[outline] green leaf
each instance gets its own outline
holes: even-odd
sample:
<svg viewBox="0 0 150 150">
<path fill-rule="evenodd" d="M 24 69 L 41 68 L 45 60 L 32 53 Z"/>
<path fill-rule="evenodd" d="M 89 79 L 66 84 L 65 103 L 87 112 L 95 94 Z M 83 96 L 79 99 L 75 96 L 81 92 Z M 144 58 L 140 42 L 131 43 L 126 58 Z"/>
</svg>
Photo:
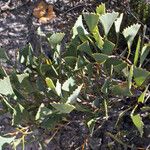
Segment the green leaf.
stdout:
<svg viewBox="0 0 150 150">
<path fill-rule="evenodd" d="M 92 55 L 92 51 L 89 45 L 89 43 L 90 42 L 86 41 L 85 42 L 78 46 L 78 49 L 80 52 L 89 54 L 91 56 Z"/>
<path fill-rule="evenodd" d="M 111 55 L 113 52 L 113 50 L 115 46 L 115 44 L 108 40 L 105 40 L 102 51 L 102 53 L 109 55 Z"/>
<path fill-rule="evenodd" d="M 53 114 L 49 115 L 46 119 L 45 118 L 41 124 L 42 127 L 50 130 L 53 130 L 58 124 L 62 119 L 62 114 Z"/>
<path fill-rule="evenodd" d="M 100 15 L 107 13 L 106 12 L 105 3 L 101 3 L 101 5 L 97 6 L 96 9 L 96 13 Z"/>
<path fill-rule="evenodd" d="M 5 70 L 1 65 L 0 68 L 0 79 L 1 79 L 7 76 L 7 74 Z"/>
<path fill-rule="evenodd" d="M 142 137 L 144 132 L 143 130 L 144 128 L 144 124 L 140 115 L 138 114 L 134 114 L 135 111 L 137 107 L 136 105 L 135 107 L 132 111 L 131 114 L 131 118 L 134 124 L 137 128 L 140 133 L 141 138 Z"/>
<path fill-rule="evenodd" d="M 55 91 L 55 86 L 52 80 L 48 77 L 47 76 L 45 80 L 48 87 L 49 88 L 54 91 Z"/>
<path fill-rule="evenodd" d="M 19 55 L 18 58 L 19 62 L 26 65 L 26 66 L 34 64 L 33 63 L 33 49 L 31 44 L 27 44 L 24 48 L 19 51 Z"/>
<path fill-rule="evenodd" d="M 140 68 L 148 55 L 150 51 L 150 44 L 145 44 L 141 51 L 140 60 Z"/>
<path fill-rule="evenodd" d="M 94 52 L 93 57 L 96 61 L 96 62 L 101 64 L 105 62 L 108 58 L 108 55 L 107 55 L 100 53 L 95 53 Z"/>
<path fill-rule="evenodd" d="M 115 85 L 110 88 L 111 91 L 113 95 L 124 96 L 131 96 L 132 94 L 130 91 L 127 83 L 123 83 L 121 84 Z"/>
<path fill-rule="evenodd" d="M 82 15 L 80 15 L 77 20 L 73 28 L 72 29 L 73 33 L 73 37 L 71 38 L 75 38 L 76 35 L 79 35 L 80 37 L 81 33 L 79 32 L 78 32 L 80 27 L 81 28 L 82 28 L 83 31 L 82 36 L 84 33 L 84 35 L 88 34 L 88 33 L 84 27 L 82 20 Z"/>
<path fill-rule="evenodd" d="M 14 109 L 13 114 L 12 125 L 19 125 L 23 122 L 21 121 L 25 122 L 27 119 L 29 117 L 27 112 L 24 107 L 20 104 L 18 104 Z"/>
<path fill-rule="evenodd" d="M 115 23 L 115 28 L 117 35 L 120 31 L 120 27 L 122 22 L 123 17 L 123 13 L 121 14 L 120 15 L 116 20 Z"/>
<path fill-rule="evenodd" d="M 66 80 L 62 86 L 62 89 L 65 91 L 69 92 L 71 87 L 73 87 L 75 85 L 75 81 L 71 76 L 70 78 Z"/>
<path fill-rule="evenodd" d="M 56 110 L 56 112 L 57 110 L 59 114 L 64 114 L 62 113 L 67 114 L 71 112 L 71 111 L 75 109 L 75 107 L 73 105 L 60 103 L 50 103 Z"/>
<path fill-rule="evenodd" d="M 78 86 L 78 87 L 69 97 L 66 103 L 72 104 L 76 102 L 77 98 L 78 97 L 83 85 L 82 85 Z"/>
<path fill-rule="evenodd" d="M 114 22 L 117 18 L 118 17 L 118 13 L 117 12 L 113 12 L 111 13 L 107 13 L 101 16 L 100 15 L 100 20 L 102 24 L 104 29 L 105 35 L 106 37 L 108 35 L 109 31 L 111 28 Z"/>
<path fill-rule="evenodd" d="M 148 90 L 148 87 L 150 86 L 147 86 L 143 93 L 142 93 L 138 99 L 139 104 L 140 103 L 144 103 L 146 94 Z"/>
<path fill-rule="evenodd" d="M 123 34 L 127 41 L 128 47 L 130 50 L 132 45 L 132 44 L 135 37 L 138 32 L 139 29 L 141 25 L 139 24 L 134 24 L 128 27 L 123 30 Z"/>
<path fill-rule="evenodd" d="M 140 49 L 141 41 L 141 37 L 139 36 L 136 48 L 134 59 L 134 65 L 137 66 L 138 58 L 139 60 Z"/>
<path fill-rule="evenodd" d="M 135 81 L 137 86 L 141 86 L 144 82 L 150 78 L 150 72 L 147 71 L 141 68 L 138 68 L 134 67 L 133 75 L 134 77 L 134 81 Z"/>
<path fill-rule="evenodd" d="M 9 144 L 14 141 L 15 137 L 4 137 L 0 136 L 0 149 L 2 149 L 2 146 L 7 143 L 8 144 Z"/>
<path fill-rule="evenodd" d="M 88 14 L 85 14 L 83 15 L 86 23 L 91 33 L 92 33 L 97 26 L 99 19 L 99 15 L 97 14 L 92 13 Z"/>
<path fill-rule="evenodd" d="M 102 49 L 104 43 L 103 39 L 98 30 L 98 27 L 94 32 L 93 30 L 93 35 L 96 42 L 96 44 L 98 47 L 98 48 Z"/>
<path fill-rule="evenodd" d="M 77 58 L 72 56 L 68 56 L 64 58 L 66 65 L 71 67 L 74 68 L 76 64 L 77 60 Z"/>
<path fill-rule="evenodd" d="M 35 117 L 35 120 L 37 120 L 41 123 L 47 116 L 52 114 L 52 110 L 46 107 L 44 107 L 46 106 L 42 103 L 39 107 Z"/>
<path fill-rule="evenodd" d="M 0 48 L 0 60 L 9 60 L 9 59 L 6 53 L 6 52 L 7 51 L 2 48 Z"/>
<path fill-rule="evenodd" d="M 5 77 L 2 79 L 0 79 L 0 94 L 7 95 L 5 96 L 10 95 L 14 95 L 14 92 L 11 85 L 10 79 L 7 75 L 7 77 Z"/>
<path fill-rule="evenodd" d="M 61 44 L 60 43 L 63 39 L 65 35 L 64 33 L 56 33 L 52 34 L 49 38 L 48 36 L 48 40 L 51 46 L 55 47 L 57 44 Z"/>
</svg>

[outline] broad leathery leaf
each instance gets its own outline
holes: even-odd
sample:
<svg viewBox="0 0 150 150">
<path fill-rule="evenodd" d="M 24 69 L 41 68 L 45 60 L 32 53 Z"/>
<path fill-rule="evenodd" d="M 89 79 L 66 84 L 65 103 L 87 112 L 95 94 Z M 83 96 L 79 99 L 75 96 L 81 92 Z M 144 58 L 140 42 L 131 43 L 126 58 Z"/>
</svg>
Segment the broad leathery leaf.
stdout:
<svg viewBox="0 0 150 150">
<path fill-rule="evenodd" d="M 18 104 L 14 109 L 13 114 L 12 125 L 18 125 L 22 123 L 22 121 L 25 121 L 29 116 L 27 115 L 29 115 L 27 111 L 25 109 L 21 104 Z"/>
<path fill-rule="evenodd" d="M 69 56 L 68 56 L 64 58 L 66 65 L 72 67 L 70 68 L 74 68 L 76 64 L 77 60 L 77 57 Z"/>
<path fill-rule="evenodd" d="M 79 35 L 80 37 L 80 33 L 78 32 L 78 28 L 82 28 L 83 30 L 83 32 L 85 35 L 88 34 L 88 33 L 84 27 L 82 19 L 82 15 L 80 15 L 77 20 L 75 24 L 72 29 L 73 33 L 72 39 L 73 37 L 74 39 L 76 35 Z"/>
<path fill-rule="evenodd" d="M 9 60 L 8 55 L 7 57 L 6 51 L 2 48 L 0 48 L 0 60 L 6 60 L 4 61 Z"/>
<path fill-rule="evenodd" d="M 126 96 L 131 96 L 132 94 L 128 87 L 128 84 L 126 83 L 120 83 L 122 84 L 115 85 L 110 88 L 111 91 L 113 95 Z"/>
<path fill-rule="evenodd" d="M 98 48 L 102 49 L 104 42 L 102 37 L 99 32 L 98 27 L 97 30 L 96 28 L 94 32 L 93 30 L 93 35 L 96 42 L 96 44 L 98 47 Z"/>
<path fill-rule="evenodd" d="M 122 22 L 123 17 L 123 13 L 121 13 L 119 17 L 116 19 L 115 24 L 115 28 L 117 35 L 120 31 L 120 27 Z"/>
<path fill-rule="evenodd" d="M 150 78 L 150 72 L 146 71 L 145 69 L 134 67 L 133 75 L 134 77 L 134 81 L 135 81 L 137 86 L 141 86 L 144 82 Z"/>
<path fill-rule="evenodd" d="M 105 3 L 101 3 L 100 5 L 96 7 L 96 13 L 100 15 L 107 13 L 106 12 Z"/>
<path fill-rule="evenodd" d="M 75 69 L 76 70 L 83 68 L 87 65 L 87 63 L 83 57 L 79 56 L 78 57 L 76 64 Z"/>
<path fill-rule="evenodd" d="M 85 42 L 78 46 L 78 50 L 84 53 L 86 53 L 90 55 L 91 56 L 92 55 L 92 51 L 89 45 L 89 43 L 90 42 L 86 41 Z"/>
<path fill-rule="evenodd" d="M 41 124 L 42 127 L 47 129 L 52 130 L 57 126 L 60 121 L 62 121 L 63 114 L 52 114 L 50 115 L 46 118 L 45 118 Z"/>
<path fill-rule="evenodd" d="M 87 125 L 89 129 L 91 136 L 93 133 L 96 121 L 95 117 L 94 119 L 91 119 L 91 120 L 87 122 Z"/>
<path fill-rule="evenodd" d="M 33 63 L 33 49 L 31 44 L 29 44 L 31 43 L 27 44 L 24 48 L 19 51 L 18 59 L 20 63 L 25 64 L 27 66 L 28 65 L 32 65 Z"/>
<path fill-rule="evenodd" d="M 47 76 L 45 80 L 48 87 L 49 88 L 54 91 L 55 91 L 55 86 L 52 80 L 48 77 Z"/>
<path fill-rule="evenodd" d="M 134 65 L 137 66 L 137 64 L 139 57 L 140 51 L 141 41 L 141 37 L 139 36 L 137 44 L 135 53 L 134 58 Z"/>
<path fill-rule="evenodd" d="M 147 86 L 143 93 L 142 93 L 138 99 L 139 104 L 140 103 L 144 103 L 146 94 L 148 90 L 148 87 L 150 86 Z"/>
<path fill-rule="evenodd" d="M 75 103 L 77 99 L 77 97 L 78 97 L 83 85 L 83 84 L 79 86 L 78 87 L 69 97 L 66 103 L 69 104 L 67 103 L 71 104 Z"/>
<path fill-rule="evenodd" d="M 113 65 L 114 71 L 117 71 L 115 72 L 120 73 L 126 66 L 127 65 L 124 61 L 117 58 L 115 58 L 111 57 L 113 58 L 109 58 L 105 61 L 104 66 L 104 68 L 109 74 L 111 70 L 111 65 Z"/>
<path fill-rule="evenodd" d="M 132 44 L 135 37 L 138 32 L 138 30 L 139 30 L 141 25 L 137 23 L 138 24 L 134 24 L 128 27 L 123 30 L 123 34 L 127 41 L 128 47 L 130 50 L 132 45 Z"/>
<path fill-rule="evenodd" d="M 10 95 L 14 95 L 14 92 L 11 85 L 10 79 L 7 75 L 7 77 L 5 77 L 2 79 L 0 79 L 0 94 L 7 95 L 5 96 Z"/>
<path fill-rule="evenodd" d="M 3 145 L 7 143 L 8 144 L 9 144 L 15 140 L 15 137 L 4 137 L 0 136 L 0 149 L 2 150 Z"/>
<path fill-rule="evenodd" d="M 93 57 L 96 61 L 98 63 L 102 64 L 103 63 L 109 58 L 108 55 L 107 55 L 100 53 L 95 53 L 91 55 L 93 56 Z"/>
<path fill-rule="evenodd" d="M 113 50 L 115 46 L 115 44 L 108 40 L 105 40 L 104 43 L 102 51 L 102 53 L 109 55 L 111 55 L 113 52 Z"/>
<path fill-rule="evenodd" d="M 140 133 L 141 138 L 142 137 L 144 132 L 143 130 L 144 126 L 144 124 L 140 115 L 138 114 L 134 114 L 135 111 L 137 107 L 137 104 L 134 109 L 132 111 L 130 115 L 132 120 L 134 124 L 137 128 Z"/>
<path fill-rule="evenodd" d="M 62 86 L 62 89 L 65 91 L 69 92 L 70 91 L 70 87 L 72 87 L 76 84 L 74 79 L 71 77 L 67 79 Z"/>
<path fill-rule="evenodd" d="M 54 47 L 58 44 L 60 44 L 60 43 L 63 39 L 65 35 L 64 33 L 55 33 L 53 34 L 49 37 L 48 38 L 49 43 Z"/>
<path fill-rule="evenodd" d="M 111 28 L 114 22 L 117 18 L 119 14 L 120 13 L 114 12 L 110 13 L 107 13 L 101 16 L 100 15 L 100 20 L 102 24 L 104 29 L 105 35 L 106 37 L 108 35 L 109 31 Z"/>
<path fill-rule="evenodd" d="M 71 111 L 75 109 L 75 106 L 74 106 L 70 104 L 69 104 L 65 103 L 67 104 L 61 103 L 50 103 L 56 110 L 56 112 L 57 110 L 59 114 L 64 114 L 62 113 L 67 114 L 71 112 Z"/>
<path fill-rule="evenodd" d="M 52 114 L 52 110 L 48 108 L 42 103 L 39 107 L 35 117 L 35 120 L 37 120 L 41 123 L 48 115 Z"/>
<path fill-rule="evenodd" d="M 85 21 L 91 33 L 92 33 L 97 26 L 99 19 L 99 15 L 94 13 L 89 13 L 91 14 L 83 14 Z"/>
<path fill-rule="evenodd" d="M 141 67 L 146 58 L 150 52 L 150 44 L 145 44 L 141 51 L 140 60 L 140 67 Z"/>
</svg>

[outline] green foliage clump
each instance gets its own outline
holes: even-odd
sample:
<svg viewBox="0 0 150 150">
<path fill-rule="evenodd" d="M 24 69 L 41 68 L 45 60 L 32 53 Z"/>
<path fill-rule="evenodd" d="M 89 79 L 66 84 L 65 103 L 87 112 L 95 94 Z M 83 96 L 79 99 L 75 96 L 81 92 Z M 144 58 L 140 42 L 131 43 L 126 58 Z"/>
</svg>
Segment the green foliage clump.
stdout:
<svg viewBox="0 0 150 150">
<path fill-rule="evenodd" d="M 109 112 L 108 108 L 111 97 L 130 98 L 134 98 L 138 101 L 132 106 L 127 109 L 132 110 L 130 115 L 133 122 L 139 131 L 140 135 L 143 135 L 144 124 L 138 110 L 140 103 L 145 104 L 148 99 L 147 95 L 150 76 L 150 72 L 143 67 L 150 50 L 150 43 L 144 43 L 143 39 L 139 36 L 134 52 L 132 52 L 132 45 L 141 27 L 138 23 L 121 30 L 121 26 L 123 15 L 117 12 L 107 13 L 104 4 L 97 7 L 95 13 L 85 13 L 79 16 L 72 30 L 72 38 L 65 46 L 66 50 L 62 52 L 61 43 L 64 37 L 65 33 L 55 33 L 51 35 L 46 35 L 42 32 L 41 35 L 46 37 L 51 47 L 51 61 L 45 54 L 41 54 L 38 56 L 34 55 L 34 51 L 30 44 L 18 52 L 18 60 L 19 68 L 13 67 L 12 71 L 8 73 L 3 67 L 0 67 L 0 97 L 2 105 L 3 105 L 1 113 L 2 114 L 9 112 L 12 116 L 12 126 L 13 126 L 22 133 L 22 137 L 14 140 L 15 136 L 0 144 L 0 146 L 7 142 L 9 143 L 13 141 L 15 148 L 21 141 L 23 142 L 25 137 L 29 134 L 28 130 L 33 131 L 39 127 L 48 130 L 52 130 L 59 127 L 61 123 L 68 123 L 67 116 L 74 110 L 88 113 L 86 120 L 85 120 L 92 134 L 96 122 L 99 117 L 99 113 L 103 111 L 106 121 L 109 117 Z M 123 35 L 127 42 L 127 48 L 123 49 L 121 55 L 116 53 L 118 46 L 120 34 Z M 10 63 L 10 60 L 4 50 L 0 48 L 0 59 L 6 63 Z M 116 43 L 109 40 L 109 35 L 112 31 L 114 27 L 114 39 L 116 39 Z M 134 60 L 130 61 L 131 55 L 134 56 Z M 120 113 L 116 126 L 122 115 Z M 142 109 L 147 109 L 150 107 L 142 107 Z M 94 99 L 89 96 L 94 94 Z M 86 101 L 86 104 L 82 103 Z"/>
</svg>

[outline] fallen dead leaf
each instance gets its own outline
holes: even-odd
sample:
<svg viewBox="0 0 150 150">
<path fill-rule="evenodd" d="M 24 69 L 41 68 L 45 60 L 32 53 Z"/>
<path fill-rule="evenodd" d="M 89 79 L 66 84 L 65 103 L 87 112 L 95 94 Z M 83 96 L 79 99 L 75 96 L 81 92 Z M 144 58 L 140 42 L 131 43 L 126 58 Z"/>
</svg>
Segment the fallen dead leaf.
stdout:
<svg viewBox="0 0 150 150">
<path fill-rule="evenodd" d="M 43 24 L 50 22 L 52 19 L 56 17 L 55 13 L 53 9 L 53 6 L 52 5 L 48 5 L 46 2 L 42 1 L 40 2 L 39 3 L 35 8 L 34 7 L 33 14 L 34 16 L 39 19 L 38 21 Z"/>
</svg>

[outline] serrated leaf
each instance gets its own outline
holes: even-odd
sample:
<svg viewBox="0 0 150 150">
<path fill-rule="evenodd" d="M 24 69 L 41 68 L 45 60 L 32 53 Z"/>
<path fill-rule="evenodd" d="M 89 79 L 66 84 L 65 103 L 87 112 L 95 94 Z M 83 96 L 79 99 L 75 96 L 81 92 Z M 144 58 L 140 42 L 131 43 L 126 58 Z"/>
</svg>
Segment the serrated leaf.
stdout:
<svg viewBox="0 0 150 150">
<path fill-rule="evenodd" d="M 140 51 L 141 41 L 141 37 L 139 36 L 137 44 L 135 53 L 134 58 L 134 65 L 137 66 L 137 64 L 139 57 Z"/>
<path fill-rule="evenodd" d="M 75 85 L 75 81 L 71 76 L 70 78 L 66 80 L 62 86 L 62 89 L 65 91 L 69 92 L 70 91 L 70 87 L 73 87 Z"/>
<path fill-rule="evenodd" d="M 82 15 L 80 15 L 77 20 L 73 28 L 72 29 L 73 33 L 73 37 L 71 38 L 75 38 L 76 35 L 79 35 L 80 37 L 80 32 L 78 32 L 78 29 L 81 28 L 83 29 L 83 32 L 85 35 L 88 34 L 88 33 L 84 27 L 82 20 Z"/>
<path fill-rule="evenodd" d="M 69 97 L 66 103 L 69 104 L 67 103 L 71 104 L 75 103 L 77 99 L 77 97 L 78 97 L 83 85 L 82 85 L 78 86 L 78 87 Z"/>
<path fill-rule="evenodd" d="M 95 58 L 96 62 L 101 64 L 105 62 L 108 58 L 108 55 L 107 55 L 100 53 L 94 53 L 93 55 L 92 53 L 94 60 Z"/>
<path fill-rule="evenodd" d="M 111 13 L 107 13 L 101 16 L 100 15 L 100 20 L 103 26 L 106 37 L 108 35 L 109 31 L 111 28 L 114 22 L 117 18 L 118 17 L 118 13 L 117 12 L 113 12 Z"/>
<path fill-rule="evenodd" d="M 139 30 L 141 25 L 139 24 L 134 24 L 128 27 L 123 30 L 123 34 L 127 41 L 128 47 L 130 50 L 132 45 L 132 44 L 135 37 L 138 32 L 138 30 Z"/>
<path fill-rule="evenodd" d="M 71 111 L 75 109 L 75 107 L 73 105 L 69 104 L 65 103 L 67 104 L 59 103 L 50 103 L 56 110 L 56 112 L 57 110 L 59 114 L 64 114 L 62 113 L 67 114 L 71 112 Z"/>
<path fill-rule="evenodd" d="M 141 86 L 145 81 L 146 79 L 147 81 L 150 77 L 150 72 L 147 71 L 141 68 L 138 68 L 134 67 L 133 75 L 134 77 L 134 81 L 135 81 L 137 86 Z"/>
<path fill-rule="evenodd" d="M 77 61 L 77 58 L 72 56 L 68 56 L 64 58 L 66 65 L 72 67 L 74 69 L 75 66 Z"/>
<path fill-rule="evenodd" d="M 5 96 L 9 95 L 13 95 L 14 93 L 14 92 L 11 85 L 10 79 L 7 75 L 7 77 L 5 77 L 2 79 L 0 79 L 0 94 L 7 95 Z"/>
<path fill-rule="evenodd" d="M 122 22 L 123 17 L 123 13 L 121 13 L 119 17 L 116 19 L 115 24 L 115 28 L 117 35 L 120 31 L 120 27 Z"/>
<path fill-rule="evenodd" d="M 141 67 L 146 58 L 150 52 L 150 44 L 145 44 L 141 51 L 140 60 L 140 67 Z"/>
<path fill-rule="evenodd" d="M 48 87 L 49 88 L 54 91 L 55 91 L 55 86 L 53 82 L 50 78 L 47 77 L 45 80 Z"/>
<path fill-rule="evenodd" d="M 91 13 L 89 14 L 85 14 L 83 15 L 86 23 L 91 33 L 92 31 L 93 33 L 93 31 L 96 27 L 98 23 L 99 19 L 99 15 L 97 14 Z"/>
<path fill-rule="evenodd" d="M 9 144 L 14 141 L 15 137 L 4 137 L 0 136 L 0 149 L 2 149 L 3 145 L 7 143 L 8 144 Z"/>
<path fill-rule="evenodd" d="M 102 3 L 102 4 L 96 7 L 96 14 L 97 12 L 100 16 L 101 15 L 106 13 L 105 3 Z"/>
</svg>

